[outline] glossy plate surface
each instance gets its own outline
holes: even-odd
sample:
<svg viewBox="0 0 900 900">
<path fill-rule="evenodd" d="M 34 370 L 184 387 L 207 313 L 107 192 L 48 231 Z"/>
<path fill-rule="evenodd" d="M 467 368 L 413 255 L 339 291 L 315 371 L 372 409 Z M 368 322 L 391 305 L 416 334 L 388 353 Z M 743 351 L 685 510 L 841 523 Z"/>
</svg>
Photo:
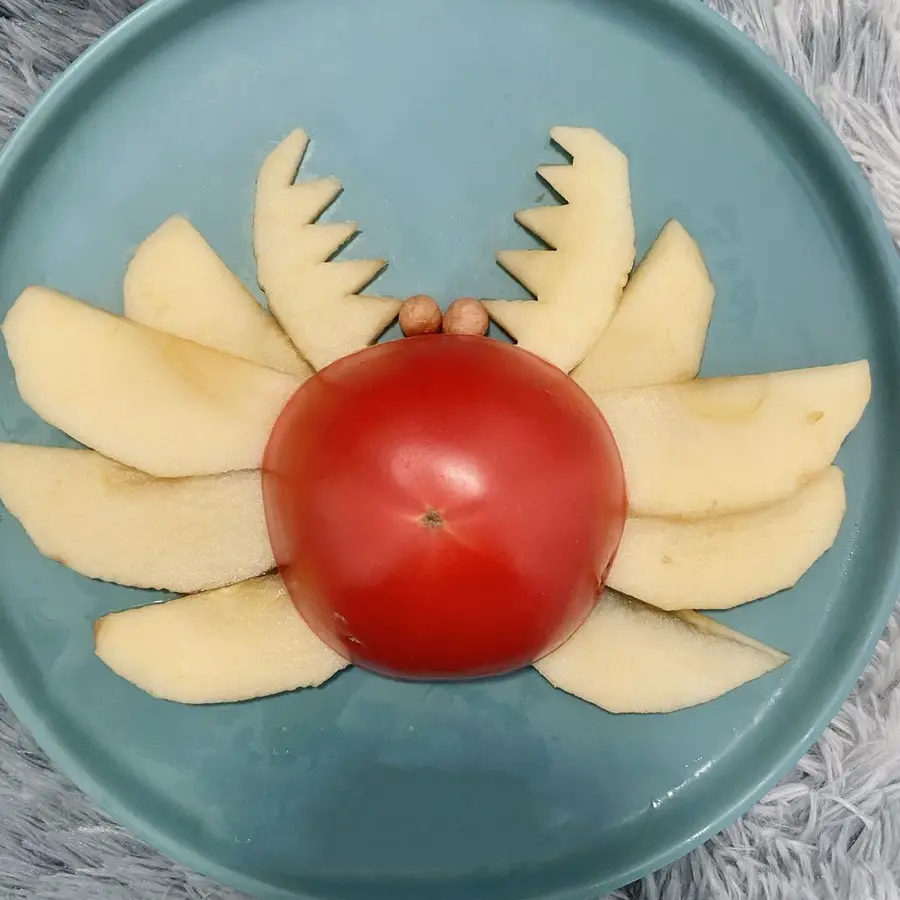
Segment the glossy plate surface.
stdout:
<svg viewBox="0 0 900 900">
<path fill-rule="evenodd" d="M 709 705 L 667 716 L 610 716 L 553 689 L 534 672 L 468 685 L 399 684 L 350 670 L 320 690 L 232 706 L 189 708 L 152 700 L 114 675 L 92 656 L 91 623 L 100 614 L 153 600 L 150 594 L 86 580 L 41 557 L 10 515 L 0 519 L 0 689 L 58 764 L 118 819 L 179 860 L 259 896 L 358 900 L 585 900 L 673 859 L 726 824 L 785 772 L 833 715 L 867 660 L 897 592 L 900 335 L 894 250 L 860 176 L 808 103 L 758 51 L 698 3 L 668 0 L 164 0 L 149 5 L 72 69 L 14 137 L 0 165 L 0 311 L 29 283 L 43 283 L 119 311 L 123 270 L 137 243 L 173 212 L 186 213 L 239 275 L 252 284 L 251 211 L 255 171 L 268 150 L 295 125 L 313 133 L 306 175 L 339 174 L 347 190 L 327 217 L 355 218 L 364 230 L 347 255 L 385 256 L 393 263 L 376 287 L 381 292 L 517 296 L 516 286 L 493 264 L 494 249 L 530 245 L 510 214 L 545 197 L 533 168 L 559 159 L 546 140 L 552 124 L 595 125 L 630 156 L 639 250 L 643 251 L 667 218 L 676 215 L 700 242 L 718 289 L 704 373 L 741 373 L 870 358 L 875 398 L 839 458 L 848 475 L 849 511 L 836 546 L 793 591 L 721 617 L 729 623 L 794 654 L 792 665 Z M 7 358 L 0 352 L 0 439 L 62 443 L 18 398 Z"/>
</svg>

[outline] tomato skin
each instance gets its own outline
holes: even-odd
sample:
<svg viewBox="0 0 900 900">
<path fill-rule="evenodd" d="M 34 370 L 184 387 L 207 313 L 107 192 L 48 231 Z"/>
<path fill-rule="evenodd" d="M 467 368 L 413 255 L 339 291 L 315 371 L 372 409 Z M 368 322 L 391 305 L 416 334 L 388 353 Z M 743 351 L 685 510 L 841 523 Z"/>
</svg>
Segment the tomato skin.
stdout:
<svg viewBox="0 0 900 900">
<path fill-rule="evenodd" d="M 524 350 L 484 337 L 429 335 L 380 344 L 333 363 L 304 384 L 291 399 L 274 427 L 264 458 L 263 487 L 268 526 L 276 561 L 298 611 L 324 641 L 355 663 L 384 674 L 407 678 L 465 678 L 500 674 L 529 664 L 567 639 L 586 618 L 621 538 L 626 508 L 624 476 L 615 441 L 598 408 L 563 372 Z"/>
</svg>

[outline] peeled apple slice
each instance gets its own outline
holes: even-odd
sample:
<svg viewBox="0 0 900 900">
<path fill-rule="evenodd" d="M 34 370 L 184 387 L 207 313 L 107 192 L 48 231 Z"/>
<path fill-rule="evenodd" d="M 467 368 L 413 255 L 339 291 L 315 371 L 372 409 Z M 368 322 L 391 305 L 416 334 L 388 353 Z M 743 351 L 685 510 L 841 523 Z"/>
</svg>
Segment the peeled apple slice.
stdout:
<svg viewBox="0 0 900 900">
<path fill-rule="evenodd" d="M 175 477 L 258 468 L 274 421 L 302 380 L 129 321 L 45 288 L 27 288 L 9 310 L 2 327 L 21 398 L 48 422 L 84 444 L 124 464 L 156 476 Z"/>
<path fill-rule="evenodd" d="M 789 657 L 697 613 L 666 613 L 605 589 L 585 624 L 561 647 L 535 664 L 535 668 L 554 686 L 613 713 L 655 713 L 668 712 L 710 701 L 784 664 Z"/>
<path fill-rule="evenodd" d="M 684 383 L 591 394 L 614 432 L 623 462 L 629 494 L 630 516 L 700 517 L 744 511 L 783 500 L 832 463 L 844 439 L 858 423 L 869 400 L 871 388 L 868 362 L 861 361 L 847 364 L 746 376 L 700 379 Z"/>
<path fill-rule="evenodd" d="M 358 231 L 354 222 L 314 224 L 319 215 L 333 202 L 342 188 L 338 179 L 330 178 L 294 183 L 308 145 L 308 137 L 302 130 L 295 130 L 266 158 L 258 177 L 254 222 L 254 242 L 259 282 L 268 299 L 269 307 L 305 358 L 317 369 L 373 343 L 399 313 L 400 303 L 393 299 L 358 294 L 385 268 L 384 260 L 354 260 L 327 262 Z"/>
<path fill-rule="evenodd" d="M 272 574 L 227 587 L 108 615 L 95 622 L 95 651 L 98 657 L 119 675 L 155 697 L 187 704 L 203 704 L 239 701 L 320 685 L 349 664 L 315 635 L 293 607 L 279 576 Z"/>
<path fill-rule="evenodd" d="M 661 609 L 727 609 L 793 586 L 823 553 L 831 547 L 837 535 L 846 507 L 843 475 L 838 467 L 831 467 L 784 501 L 757 510 L 696 520 L 649 518 L 628 518 L 613 566 L 606 581 L 610 587 Z"/>
<path fill-rule="evenodd" d="M 222 586 L 268 572 L 275 566 L 265 521 L 259 472 L 240 472 L 180 479 L 158 479 L 118 464 L 90 450 L 53 448 L 0 443 L 0 500 L 24 528 L 39 550 L 45 555 L 86 576 L 131 586 L 189 592 Z"/>
<path fill-rule="evenodd" d="M 273 317 L 257 301 L 223 262 L 189 221 L 181 216 L 174 216 L 165 222 L 139 246 L 128 267 L 124 281 L 125 316 L 134 321 L 300 378 L 310 377 L 312 372 Z"/>
<path fill-rule="evenodd" d="M 550 131 L 552 140 L 574 157 L 571 165 L 540 166 L 537 173 L 568 201 L 566 205 L 540 207 L 517 212 L 516 220 L 555 250 L 515 250 L 498 253 L 498 263 L 536 297 L 537 301 L 486 301 L 487 312 L 521 347 L 547 359 L 567 372 L 581 362 L 609 324 L 619 302 L 636 254 L 627 159 L 617 148 L 592 128 L 556 127 Z"/>
<path fill-rule="evenodd" d="M 587 391 L 602 391 L 680 382 L 694 378 L 699 371 L 712 310 L 715 291 L 697 243 L 677 221 L 671 220 L 665 226 L 628 281 L 619 306 L 607 328 L 572 373 L 573 379 Z"/>
</svg>

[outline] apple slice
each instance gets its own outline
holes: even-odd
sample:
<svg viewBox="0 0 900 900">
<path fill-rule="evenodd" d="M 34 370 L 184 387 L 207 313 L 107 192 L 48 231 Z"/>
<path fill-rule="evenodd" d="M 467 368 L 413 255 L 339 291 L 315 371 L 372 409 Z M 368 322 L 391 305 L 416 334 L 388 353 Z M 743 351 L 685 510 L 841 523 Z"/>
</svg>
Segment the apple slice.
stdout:
<svg viewBox="0 0 900 900">
<path fill-rule="evenodd" d="M 265 521 L 259 472 L 248 471 L 179 479 L 158 479 L 110 460 L 91 450 L 53 448 L 0 443 L 0 499 L 42 553 L 86 576 L 131 586 L 189 592 L 217 587 L 259 575 L 276 567 Z"/>
<path fill-rule="evenodd" d="M 613 713 L 637 713 L 668 712 L 710 701 L 784 664 L 789 657 L 697 613 L 667 613 L 605 589 L 587 621 L 565 644 L 535 664 L 535 668 L 554 686 Z"/>
<path fill-rule="evenodd" d="M 701 379 L 683 383 L 592 394 L 616 437 L 625 470 L 630 514 L 637 516 L 703 517 L 747 510 L 782 500 L 832 463 L 844 439 L 857 424 L 869 400 L 871 388 L 868 362 L 862 361 L 847 364 L 747 376 Z"/>
<path fill-rule="evenodd" d="M 112 670 L 154 697 L 189 704 L 205 704 L 246 700 L 322 684 L 349 663 L 320 640 L 297 613 L 279 576 L 272 574 L 216 590 L 108 615 L 95 622 L 95 653 Z"/>
<path fill-rule="evenodd" d="M 793 586 L 823 553 L 831 547 L 837 535 L 846 507 L 843 476 L 839 468 L 831 466 L 794 494 L 776 504 L 743 513 L 692 520 L 649 518 L 628 518 L 616 557 L 607 579 L 608 586 L 661 609 L 727 609 Z"/>
<path fill-rule="evenodd" d="M 537 301 L 486 301 L 487 313 L 522 347 L 548 360 L 567 372 L 580 363 L 608 325 L 619 302 L 635 257 L 635 247 L 627 159 L 616 147 L 591 128 L 555 127 L 550 132 L 552 140 L 573 156 L 572 165 L 540 166 L 537 173 L 568 201 L 566 205 L 541 207 L 517 212 L 517 221 L 555 249 L 505 251 L 498 254 L 498 263 L 536 297 Z"/>
<path fill-rule="evenodd" d="M 300 378 L 310 377 L 312 371 L 271 315 L 261 306 L 186 218 L 176 215 L 164 223 L 139 246 L 128 267 L 124 281 L 125 315 L 131 320 Z"/>
<path fill-rule="evenodd" d="M 601 391 L 679 382 L 695 378 L 699 370 L 714 299 L 715 290 L 697 244 L 677 221 L 671 220 L 665 226 L 628 281 L 620 304 L 607 328 L 571 375 L 587 391 Z"/>
<path fill-rule="evenodd" d="M 45 288 L 27 288 L 9 310 L 2 327 L 21 398 L 48 422 L 88 446 L 124 464 L 158 476 L 174 477 L 258 468 L 274 421 L 302 380 L 129 321 Z"/>
<path fill-rule="evenodd" d="M 258 177 L 254 222 L 254 243 L 260 285 L 266 294 L 270 309 L 301 352 L 317 370 L 374 342 L 399 313 L 400 302 L 393 299 L 362 295 L 358 292 L 374 280 L 386 264 L 383 260 L 328 261 L 358 231 L 354 222 L 312 224 L 337 196 L 342 186 L 335 177 L 294 183 L 308 145 L 308 137 L 302 130 L 293 131 L 265 160 Z"/>
</svg>

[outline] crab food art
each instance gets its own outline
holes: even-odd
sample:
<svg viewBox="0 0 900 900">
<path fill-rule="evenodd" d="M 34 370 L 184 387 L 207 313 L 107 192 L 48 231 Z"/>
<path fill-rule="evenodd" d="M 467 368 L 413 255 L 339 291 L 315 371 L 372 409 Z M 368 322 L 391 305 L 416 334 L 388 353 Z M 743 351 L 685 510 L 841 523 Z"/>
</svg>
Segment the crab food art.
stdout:
<svg viewBox="0 0 900 900">
<path fill-rule="evenodd" d="M 95 653 L 115 673 L 159 699 L 190 704 L 237 701 L 322 685 L 351 663 L 390 677 L 428 679 L 484 678 L 532 665 L 554 686 L 611 712 L 661 713 L 709 701 L 784 664 L 788 656 L 695 611 L 727 609 L 791 587 L 833 544 L 845 512 L 844 480 L 834 458 L 865 410 L 871 391 L 867 361 L 738 377 L 698 378 L 715 292 L 698 246 L 680 223 L 669 221 L 637 267 L 627 158 L 592 128 L 557 127 L 550 136 L 572 159 L 537 171 L 562 202 L 519 212 L 516 219 L 548 248 L 499 253 L 498 261 L 533 297 L 485 301 L 481 308 L 515 343 L 472 334 L 434 333 L 375 343 L 400 312 L 400 300 L 362 293 L 386 262 L 336 259 L 357 225 L 317 221 L 342 188 L 338 180 L 297 178 L 309 139 L 296 130 L 269 155 L 258 174 L 253 228 L 258 279 L 269 305 L 262 307 L 186 219 L 174 216 L 140 245 L 125 275 L 123 317 L 42 286 L 26 288 L 1 326 L 21 398 L 42 418 L 83 445 L 79 450 L 0 443 L 0 499 L 43 554 L 89 578 L 179 593 L 181 597 L 106 615 L 95 623 Z"/>
</svg>

